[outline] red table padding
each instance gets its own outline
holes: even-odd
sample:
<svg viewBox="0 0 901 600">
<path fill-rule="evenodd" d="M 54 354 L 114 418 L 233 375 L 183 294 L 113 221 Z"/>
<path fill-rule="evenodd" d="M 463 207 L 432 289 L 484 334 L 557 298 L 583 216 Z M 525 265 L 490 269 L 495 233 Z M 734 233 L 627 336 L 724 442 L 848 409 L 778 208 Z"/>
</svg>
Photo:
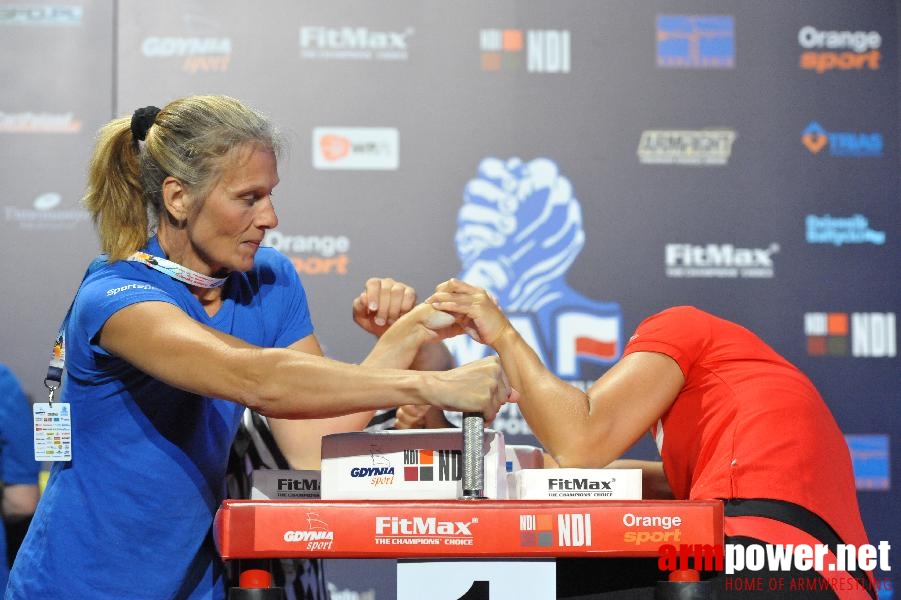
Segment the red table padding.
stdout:
<svg viewBox="0 0 901 600">
<path fill-rule="evenodd" d="M 723 543 L 723 504 L 716 501 L 560 501 L 529 500 L 317 501 L 226 500 L 217 512 L 214 522 L 214 538 L 223 559 L 286 558 L 454 558 L 477 557 L 658 556 L 662 545 L 714 545 Z"/>
</svg>

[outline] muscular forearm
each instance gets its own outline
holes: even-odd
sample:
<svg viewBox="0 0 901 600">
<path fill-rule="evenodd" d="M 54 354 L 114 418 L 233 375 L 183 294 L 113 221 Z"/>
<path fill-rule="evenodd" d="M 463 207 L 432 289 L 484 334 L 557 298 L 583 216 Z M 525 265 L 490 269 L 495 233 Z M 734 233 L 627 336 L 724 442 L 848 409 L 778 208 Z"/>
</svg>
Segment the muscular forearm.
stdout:
<svg viewBox="0 0 901 600">
<path fill-rule="evenodd" d="M 264 349 L 256 351 L 260 356 L 256 368 L 249 378 L 241 379 L 236 375 L 235 388 L 244 390 L 238 401 L 267 416 L 290 418 L 332 417 L 391 407 L 399 404 L 428 404 L 427 388 L 439 384 L 435 374 L 414 372 L 403 369 L 376 369 L 347 364 L 321 357 L 312 357 L 295 352 L 278 349 Z M 334 401 L 340 397 L 341 403 Z"/>
<path fill-rule="evenodd" d="M 512 327 L 507 327 L 492 344 L 501 359 L 503 367 L 512 387 L 520 393 L 519 408 L 534 433 L 541 443 L 556 460 L 562 461 L 561 466 L 583 466 L 579 464 L 562 464 L 570 462 L 578 463 L 582 460 L 572 448 L 573 444 L 583 446 L 585 440 L 593 437 L 589 421 L 589 402 L 585 393 L 557 377 L 547 369 L 533 350 Z"/>
</svg>

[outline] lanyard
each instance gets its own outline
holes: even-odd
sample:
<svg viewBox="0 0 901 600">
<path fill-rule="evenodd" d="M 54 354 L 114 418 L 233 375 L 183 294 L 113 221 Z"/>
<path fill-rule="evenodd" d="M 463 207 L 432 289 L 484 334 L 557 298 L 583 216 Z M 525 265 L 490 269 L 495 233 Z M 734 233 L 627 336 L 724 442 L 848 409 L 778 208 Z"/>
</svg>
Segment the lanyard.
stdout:
<svg viewBox="0 0 901 600">
<path fill-rule="evenodd" d="M 136 252 L 126 260 L 142 263 L 177 280 L 192 286 L 210 288 L 222 287 L 228 278 L 215 278 L 199 273 L 172 261 L 143 252 Z M 46 378 L 44 383 L 48 390 L 49 402 L 52 405 L 56 390 L 60 387 L 65 361 L 65 350 L 64 333 L 75 301 L 74 297 L 60 326 L 53 348 Z M 100 255 L 92 261 L 85 273 L 79 288 L 88 276 L 109 262 L 106 255 Z"/>
<path fill-rule="evenodd" d="M 190 269 L 167 259 L 155 256 L 142 252 L 136 252 L 127 259 L 128 260 L 142 263 L 177 280 L 192 286 L 208 288 L 217 288 L 222 286 L 226 282 L 227 278 L 216 278 L 205 275 Z"/>
</svg>

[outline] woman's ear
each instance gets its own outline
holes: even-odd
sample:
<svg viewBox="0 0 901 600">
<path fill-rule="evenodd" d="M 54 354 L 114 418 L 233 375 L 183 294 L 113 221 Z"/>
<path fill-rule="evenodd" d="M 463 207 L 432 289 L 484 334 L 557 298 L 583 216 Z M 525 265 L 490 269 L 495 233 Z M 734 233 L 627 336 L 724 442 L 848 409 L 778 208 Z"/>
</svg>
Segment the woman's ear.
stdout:
<svg viewBox="0 0 901 600">
<path fill-rule="evenodd" d="M 183 223 L 187 220 L 188 214 L 190 196 L 187 189 L 180 180 L 171 176 L 167 176 L 162 183 L 162 201 L 168 217 L 171 222 L 178 223 Z"/>
</svg>

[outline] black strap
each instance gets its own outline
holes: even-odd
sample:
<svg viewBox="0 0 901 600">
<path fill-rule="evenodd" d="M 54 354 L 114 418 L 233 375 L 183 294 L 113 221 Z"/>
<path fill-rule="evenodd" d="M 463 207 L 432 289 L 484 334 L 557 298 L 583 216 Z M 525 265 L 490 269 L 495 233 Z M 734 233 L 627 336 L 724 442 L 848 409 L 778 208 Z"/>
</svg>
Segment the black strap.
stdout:
<svg viewBox="0 0 901 600">
<path fill-rule="evenodd" d="M 751 516 L 768 518 L 785 523 L 805 532 L 829 547 L 832 553 L 837 555 L 838 545 L 844 543 L 834 529 L 820 517 L 802 506 L 787 501 L 768 499 L 730 499 L 724 501 L 724 516 L 729 517 Z M 866 573 L 855 564 L 855 569 L 848 571 L 867 591 L 872 598 L 876 600 L 876 593 Z"/>
</svg>

